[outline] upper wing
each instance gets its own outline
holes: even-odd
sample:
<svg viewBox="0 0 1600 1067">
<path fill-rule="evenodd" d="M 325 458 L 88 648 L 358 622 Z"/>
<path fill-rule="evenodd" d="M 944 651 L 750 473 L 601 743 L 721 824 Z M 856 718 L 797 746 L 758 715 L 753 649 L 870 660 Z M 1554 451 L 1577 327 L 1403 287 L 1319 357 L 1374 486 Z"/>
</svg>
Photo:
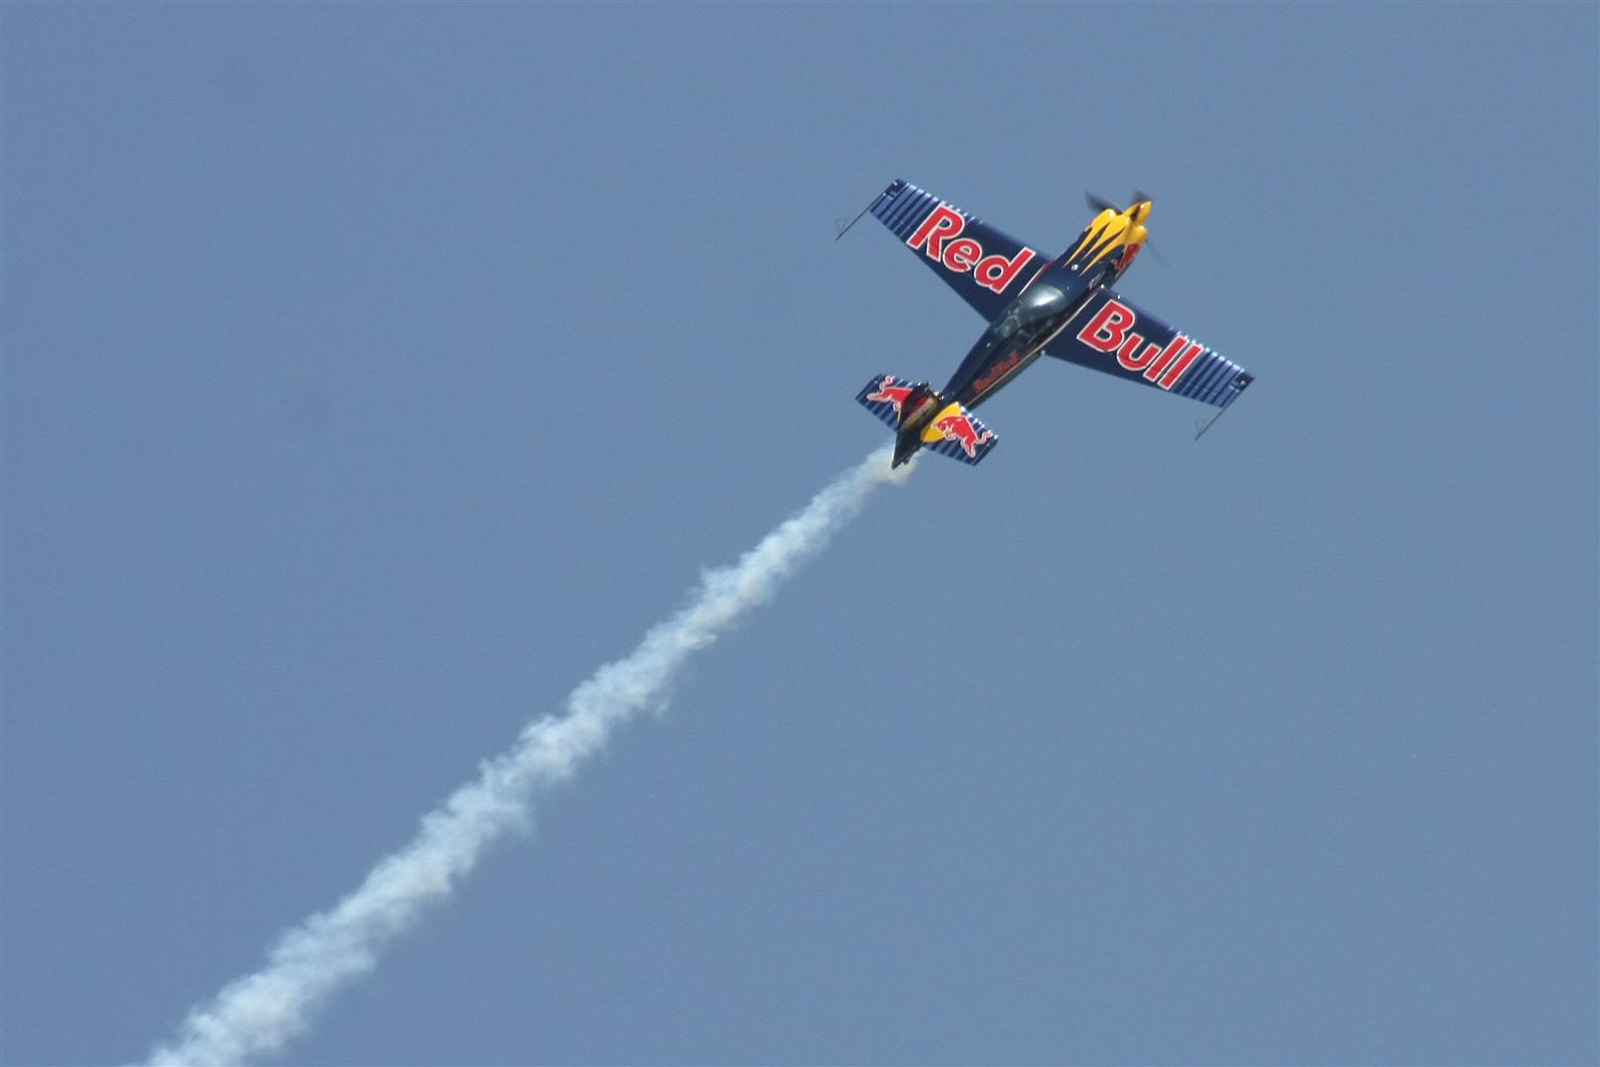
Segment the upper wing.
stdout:
<svg viewBox="0 0 1600 1067">
<path fill-rule="evenodd" d="M 1064 331 L 1045 347 L 1046 354 L 1131 380 L 1136 380 L 1225 409 L 1255 378 L 1238 365 L 1155 318 L 1109 288 L 1098 288 Z"/>
<path fill-rule="evenodd" d="M 908 183 L 897 179 L 871 204 L 869 210 L 989 322 L 994 320 L 1034 274 L 1053 259 Z"/>
</svg>

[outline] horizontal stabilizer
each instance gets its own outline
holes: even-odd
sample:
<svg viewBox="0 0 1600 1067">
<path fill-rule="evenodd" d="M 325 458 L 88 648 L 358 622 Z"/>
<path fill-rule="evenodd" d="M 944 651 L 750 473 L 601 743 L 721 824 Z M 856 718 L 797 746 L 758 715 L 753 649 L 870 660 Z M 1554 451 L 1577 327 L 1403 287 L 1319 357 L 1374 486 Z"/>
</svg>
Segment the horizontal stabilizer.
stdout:
<svg viewBox="0 0 1600 1067">
<path fill-rule="evenodd" d="M 873 378 L 858 394 L 856 400 L 893 430 L 898 427 L 902 406 L 920 384 L 888 375 L 880 375 Z"/>
<path fill-rule="evenodd" d="M 962 405 L 951 402 L 937 412 L 922 433 L 922 439 L 927 449 L 973 465 L 981 461 L 998 442 L 997 436 Z"/>
<path fill-rule="evenodd" d="M 997 443 L 997 436 L 960 404 L 946 401 L 924 382 L 919 383 L 889 375 L 879 375 L 870 380 L 857 395 L 857 401 L 899 435 L 896 463 L 903 462 L 920 446 L 969 464 L 977 464 Z"/>
</svg>

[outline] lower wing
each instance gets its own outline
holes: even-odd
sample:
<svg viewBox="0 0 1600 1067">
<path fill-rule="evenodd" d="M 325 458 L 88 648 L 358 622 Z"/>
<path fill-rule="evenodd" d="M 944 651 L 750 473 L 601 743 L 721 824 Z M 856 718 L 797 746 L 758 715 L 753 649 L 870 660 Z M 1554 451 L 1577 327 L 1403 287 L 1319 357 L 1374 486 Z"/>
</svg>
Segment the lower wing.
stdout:
<svg viewBox="0 0 1600 1067">
<path fill-rule="evenodd" d="M 1048 355 L 1222 408 L 1227 408 L 1254 379 L 1250 372 L 1161 321 L 1108 288 L 1097 289 L 1069 326 L 1043 350 Z"/>
<path fill-rule="evenodd" d="M 873 202 L 867 209 L 987 321 L 995 319 L 1038 271 L 1053 259 L 912 184 L 896 179 Z"/>
</svg>

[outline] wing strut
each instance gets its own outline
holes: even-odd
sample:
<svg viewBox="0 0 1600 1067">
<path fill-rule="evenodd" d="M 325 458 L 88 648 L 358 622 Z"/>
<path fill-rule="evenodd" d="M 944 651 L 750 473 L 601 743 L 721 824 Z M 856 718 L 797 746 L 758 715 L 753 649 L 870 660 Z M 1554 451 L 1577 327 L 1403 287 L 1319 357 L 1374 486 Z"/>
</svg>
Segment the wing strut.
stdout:
<svg viewBox="0 0 1600 1067">
<path fill-rule="evenodd" d="M 876 203 L 878 198 L 876 196 L 858 215 L 847 224 L 842 226 L 838 231 L 836 241 L 840 239 L 871 209 L 872 205 Z"/>
<path fill-rule="evenodd" d="M 1218 420 L 1239 397 L 1248 386 L 1255 380 L 1254 375 L 1242 371 L 1234 378 L 1232 395 L 1228 396 L 1218 412 L 1198 428 L 1195 438 L 1197 440 Z"/>
<path fill-rule="evenodd" d="M 1214 415 L 1199 425 L 1194 440 L 1198 441 L 1201 436 L 1223 415 L 1231 404 L 1223 407 Z"/>
</svg>

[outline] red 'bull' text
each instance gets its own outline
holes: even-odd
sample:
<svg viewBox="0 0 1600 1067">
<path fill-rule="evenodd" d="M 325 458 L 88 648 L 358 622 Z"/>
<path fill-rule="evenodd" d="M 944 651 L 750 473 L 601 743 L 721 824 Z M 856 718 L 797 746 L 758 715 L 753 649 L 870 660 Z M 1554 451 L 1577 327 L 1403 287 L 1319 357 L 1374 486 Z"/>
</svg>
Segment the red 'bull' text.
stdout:
<svg viewBox="0 0 1600 1067">
<path fill-rule="evenodd" d="M 1077 339 L 1088 347 L 1107 354 L 1115 353 L 1119 366 L 1131 372 L 1142 372 L 1145 379 L 1158 385 L 1169 391 L 1204 350 L 1203 346 L 1178 333 L 1165 347 L 1155 344 L 1146 344 L 1144 336 L 1132 330 L 1137 324 L 1137 316 L 1132 309 L 1115 300 L 1108 300 L 1078 334 Z"/>
</svg>

